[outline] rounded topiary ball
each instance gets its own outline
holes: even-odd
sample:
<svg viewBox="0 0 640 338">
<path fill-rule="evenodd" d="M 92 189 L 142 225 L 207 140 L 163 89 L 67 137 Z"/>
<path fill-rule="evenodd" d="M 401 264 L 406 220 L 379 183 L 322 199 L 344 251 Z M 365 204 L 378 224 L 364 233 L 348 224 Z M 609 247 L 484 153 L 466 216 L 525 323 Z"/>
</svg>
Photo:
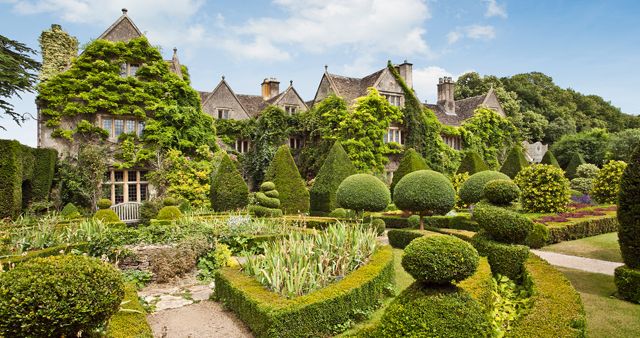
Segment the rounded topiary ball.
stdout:
<svg viewBox="0 0 640 338">
<path fill-rule="evenodd" d="M 270 191 L 276 189 L 276 187 L 275 183 L 270 181 L 265 181 L 267 182 L 263 182 L 260 187 L 260 191 L 267 192 L 265 191 Z"/>
<path fill-rule="evenodd" d="M 97 205 L 98 208 L 101 209 L 106 209 L 110 208 L 112 204 L 111 200 L 102 198 L 104 199 L 102 199 L 98 200 Z"/>
<path fill-rule="evenodd" d="M 9 337 L 76 337 L 80 331 L 87 333 L 103 324 L 118 311 L 124 295 L 124 286 L 120 272 L 110 265 L 90 257 L 71 255 L 63 255 L 44 258 L 37 258 L 23 263 L 11 270 L 0 274 L 0 336 Z"/>
<path fill-rule="evenodd" d="M 486 170 L 472 175 L 464 182 L 460 189 L 459 194 L 462 201 L 466 204 L 474 204 L 481 200 L 484 194 L 483 191 L 484 187 L 488 182 L 499 179 L 510 180 L 508 176 L 502 173 L 495 171 Z"/>
<path fill-rule="evenodd" d="M 179 218 L 183 216 L 179 208 L 175 206 L 166 206 L 162 208 L 161 208 L 159 212 L 158 211 L 157 219 L 162 220 L 174 220 Z"/>
<path fill-rule="evenodd" d="M 429 284 L 448 284 L 453 281 L 457 282 L 466 279 L 475 273 L 479 262 L 479 255 L 475 248 L 470 244 L 462 240 L 455 237 L 444 235 L 434 235 L 421 237 L 414 240 L 405 248 L 401 263 L 404 269 L 419 282 Z"/>
<path fill-rule="evenodd" d="M 381 235 L 384 233 L 386 225 L 385 224 L 384 220 L 377 218 L 375 219 L 373 219 L 370 224 L 372 226 L 370 227 L 376 230 L 377 235 Z"/>
<path fill-rule="evenodd" d="M 484 187 L 483 190 L 484 197 L 492 203 L 498 205 L 507 205 L 518 200 L 520 195 L 520 190 L 516 184 L 510 180 L 499 179 L 488 182 Z"/>
<path fill-rule="evenodd" d="M 172 197 L 166 197 L 163 201 L 163 205 L 166 206 L 176 206 L 179 204 L 178 200 Z"/>
<path fill-rule="evenodd" d="M 370 174 L 356 174 L 348 177 L 341 182 L 336 193 L 337 202 L 341 207 L 358 211 L 383 211 L 391 201 L 389 189 L 381 180 Z"/>
<path fill-rule="evenodd" d="M 106 209 L 100 209 L 96 211 L 93 218 L 96 219 L 100 220 L 104 222 L 111 223 L 121 222 L 120 218 L 119 217 L 115 212 L 114 210 L 108 208 Z"/>
<path fill-rule="evenodd" d="M 421 170 L 412 172 L 404 176 L 396 185 L 394 190 L 393 199 L 394 203 L 399 209 L 432 215 L 439 214 L 445 214 L 451 210 L 455 204 L 455 191 L 451 183 L 447 177 L 440 173 L 429 170 Z"/>
<path fill-rule="evenodd" d="M 337 208 L 330 212 L 328 216 L 330 217 L 341 218 L 347 218 L 348 215 L 346 210 L 343 208 Z"/>
</svg>

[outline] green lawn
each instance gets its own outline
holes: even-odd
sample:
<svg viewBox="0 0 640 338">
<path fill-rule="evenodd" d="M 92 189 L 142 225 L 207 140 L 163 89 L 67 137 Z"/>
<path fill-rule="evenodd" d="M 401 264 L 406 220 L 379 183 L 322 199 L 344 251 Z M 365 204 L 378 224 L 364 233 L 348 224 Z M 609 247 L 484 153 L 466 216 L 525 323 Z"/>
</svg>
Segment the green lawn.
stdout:
<svg viewBox="0 0 640 338">
<path fill-rule="evenodd" d="M 600 235 L 571 241 L 567 241 L 547 246 L 540 250 L 596 259 L 615 262 L 622 262 L 617 233 L 608 233 Z"/>
<path fill-rule="evenodd" d="M 563 272 L 580 294 L 585 307 L 587 318 L 587 336 L 592 337 L 640 337 L 640 305 L 623 301 L 613 297 L 616 289 L 612 276 L 564 268 L 556 267 L 559 271 Z"/>
</svg>

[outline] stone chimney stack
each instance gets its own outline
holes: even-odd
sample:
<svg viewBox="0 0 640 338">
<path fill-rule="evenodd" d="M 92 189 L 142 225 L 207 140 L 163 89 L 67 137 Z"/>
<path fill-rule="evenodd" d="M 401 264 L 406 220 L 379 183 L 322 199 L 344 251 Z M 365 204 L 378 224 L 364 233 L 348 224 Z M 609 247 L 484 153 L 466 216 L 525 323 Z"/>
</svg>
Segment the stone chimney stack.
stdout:
<svg viewBox="0 0 640 338">
<path fill-rule="evenodd" d="M 400 75 L 403 79 L 408 87 L 412 89 L 413 88 L 412 73 L 412 64 L 407 62 L 407 60 L 404 60 L 404 62 L 398 66 L 398 71 Z"/>
<path fill-rule="evenodd" d="M 279 93 L 279 80 L 278 82 L 276 78 L 265 78 L 261 84 L 261 88 L 262 96 L 264 100 L 268 100 L 278 95 Z"/>
<path fill-rule="evenodd" d="M 443 107 L 446 114 L 452 115 L 456 114 L 455 110 L 454 89 L 455 83 L 453 82 L 451 77 L 442 77 L 444 78 L 439 78 L 439 82 L 437 86 L 438 95 L 438 99 L 437 104 Z"/>
</svg>

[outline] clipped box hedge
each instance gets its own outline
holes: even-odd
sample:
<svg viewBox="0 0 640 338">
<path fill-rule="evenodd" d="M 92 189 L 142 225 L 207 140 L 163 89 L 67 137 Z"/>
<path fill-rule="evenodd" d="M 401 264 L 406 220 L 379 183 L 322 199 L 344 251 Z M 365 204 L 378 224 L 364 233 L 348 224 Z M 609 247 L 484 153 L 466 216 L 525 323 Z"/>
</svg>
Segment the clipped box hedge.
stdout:
<svg viewBox="0 0 640 338">
<path fill-rule="evenodd" d="M 598 235 L 618 231 L 618 221 L 616 215 L 607 215 L 600 218 L 595 218 L 583 220 L 578 219 L 567 223 L 567 224 L 549 226 L 549 237 L 548 244 L 552 244 L 570 240 L 574 240 Z"/>
<path fill-rule="evenodd" d="M 504 275 L 513 280 L 521 280 L 525 273 L 525 264 L 529 255 L 529 248 L 523 245 L 507 244 L 494 241 L 485 232 L 480 232 L 471 239 L 471 242 L 481 256 L 487 257 L 493 273 Z"/>
<path fill-rule="evenodd" d="M 404 249 L 409 243 L 415 239 L 429 234 L 429 232 L 425 231 L 405 229 L 392 229 L 387 232 L 387 236 L 390 244 L 393 248 Z"/>
<path fill-rule="evenodd" d="M 216 273 L 214 298 L 236 313 L 243 322 L 248 325 L 257 337 L 295 337 L 328 336 L 337 332 L 345 323 L 359 318 L 358 314 L 370 311 L 380 306 L 381 302 L 394 282 L 394 261 L 391 247 L 385 246 L 378 249 L 371 257 L 368 263 L 346 276 L 341 280 L 321 289 L 306 295 L 289 299 L 268 290 L 255 279 L 234 268 L 224 268 Z"/>
<path fill-rule="evenodd" d="M 525 265 L 526 270 L 525 283 L 532 291 L 532 306 L 525 315 L 515 322 L 507 336 L 522 338 L 530 337 L 534 338 L 579 337 L 586 337 L 586 322 L 584 308 L 579 294 L 563 274 L 541 259 L 534 255 L 530 255 Z"/>
<path fill-rule="evenodd" d="M 22 255 L 12 256 L 0 259 L 0 267 L 5 270 L 9 269 L 12 265 L 16 265 L 30 260 L 36 258 L 40 258 L 59 255 L 68 253 L 75 249 L 83 252 L 87 250 L 88 244 L 86 243 L 76 243 L 74 244 L 66 244 L 60 245 L 38 250 L 28 251 Z"/>
<path fill-rule="evenodd" d="M 153 333 L 146 319 L 146 312 L 139 299 L 135 285 L 131 284 L 125 284 L 125 295 L 120 308 L 132 311 L 120 311 L 113 315 L 109 321 L 107 329 L 107 337 L 112 338 L 126 338 L 130 337 L 141 338 L 153 338 Z"/>
<path fill-rule="evenodd" d="M 456 216 L 433 216 L 425 217 L 425 226 L 439 228 L 445 228 L 465 230 L 474 231 L 478 231 L 480 228 L 477 222 L 472 220 L 470 215 L 458 215 Z M 384 220 L 387 228 L 393 228 L 397 229 L 410 228 L 411 226 L 407 217 L 384 215 L 376 215 L 371 218 L 378 218 Z"/>
</svg>

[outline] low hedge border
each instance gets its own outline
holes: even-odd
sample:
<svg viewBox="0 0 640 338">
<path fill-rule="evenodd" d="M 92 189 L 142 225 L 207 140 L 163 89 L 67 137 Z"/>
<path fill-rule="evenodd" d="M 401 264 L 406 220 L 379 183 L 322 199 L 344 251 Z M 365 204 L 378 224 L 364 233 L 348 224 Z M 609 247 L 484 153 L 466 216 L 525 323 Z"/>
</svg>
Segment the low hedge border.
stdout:
<svg viewBox="0 0 640 338">
<path fill-rule="evenodd" d="M 153 333 L 146 319 L 146 312 L 139 300 L 136 288 L 133 284 L 125 284 L 125 294 L 121 308 L 134 311 L 118 311 L 109 321 L 107 332 L 107 337 L 112 338 L 127 338 L 131 337 L 140 338 L 153 338 Z"/>
<path fill-rule="evenodd" d="M 425 230 L 425 231 L 405 229 L 392 229 L 387 232 L 388 241 L 390 245 L 394 248 L 403 249 L 412 241 L 417 238 L 428 235 L 436 235 L 433 233 Z"/>
<path fill-rule="evenodd" d="M 522 280 L 526 270 L 525 264 L 529 254 L 529 248 L 523 245 L 519 245 L 500 243 L 493 240 L 484 232 L 480 232 L 471 239 L 471 242 L 478 251 L 481 256 L 487 257 L 493 273 L 504 275 L 513 280 L 518 281 Z"/>
<path fill-rule="evenodd" d="M 32 259 L 42 257 L 46 257 L 69 253 L 73 250 L 86 251 L 88 244 L 86 243 L 76 243 L 74 244 L 68 244 L 60 245 L 38 250 L 28 251 L 21 255 L 15 256 L 11 256 L 4 258 L 0 259 L 0 268 L 7 270 L 13 266 Z"/>
<path fill-rule="evenodd" d="M 564 241 L 574 240 L 617 231 L 618 229 L 618 221 L 616 215 L 608 215 L 600 218 L 582 220 L 578 219 L 569 223 L 548 226 L 549 232 L 549 237 L 548 244 L 558 243 Z"/>
<path fill-rule="evenodd" d="M 471 219 L 471 215 L 458 215 L 456 216 L 433 216 L 425 217 L 425 226 L 437 228 L 444 228 L 474 231 L 480 230 L 478 223 Z M 398 229 L 411 228 L 407 217 L 383 215 L 373 215 L 372 218 L 378 218 L 384 220 L 387 228 Z"/>
<path fill-rule="evenodd" d="M 525 284 L 532 292 L 532 306 L 525 315 L 520 318 L 513 326 L 507 337 L 530 337 L 534 338 L 557 337 L 586 337 L 586 322 L 584 308 L 580 296 L 563 274 L 535 255 L 530 255 L 525 265 L 526 271 Z"/>
<path fill-rule="evenodd" d="M 380 306 L 382 300 L 389 292 L 389 288 L 394 286 L 394 263 L 392 248 L 384 245 L 372 255 L 368 263 L 346 276 L 338 282 L 304 296 L 288 299 L 268 290 L 256 280 L 233 268 L 224 268 L 217 272 L 215 279 L 215 289 L 214 298 L 236 313 L 252 330 L 257 337 L 295 337 L 328 336 L 344 329 L 344 324 L 361 318 L 362 313 L 366 313 Z"/>
<path fill-rule="evenodd" d="M 630 301 L 636 303 L 640 303 L 640 269 L 633 269 L 625 265 L 615 268 L 614 279 L 619 295 L 623 298 Z"/>
</svg>

